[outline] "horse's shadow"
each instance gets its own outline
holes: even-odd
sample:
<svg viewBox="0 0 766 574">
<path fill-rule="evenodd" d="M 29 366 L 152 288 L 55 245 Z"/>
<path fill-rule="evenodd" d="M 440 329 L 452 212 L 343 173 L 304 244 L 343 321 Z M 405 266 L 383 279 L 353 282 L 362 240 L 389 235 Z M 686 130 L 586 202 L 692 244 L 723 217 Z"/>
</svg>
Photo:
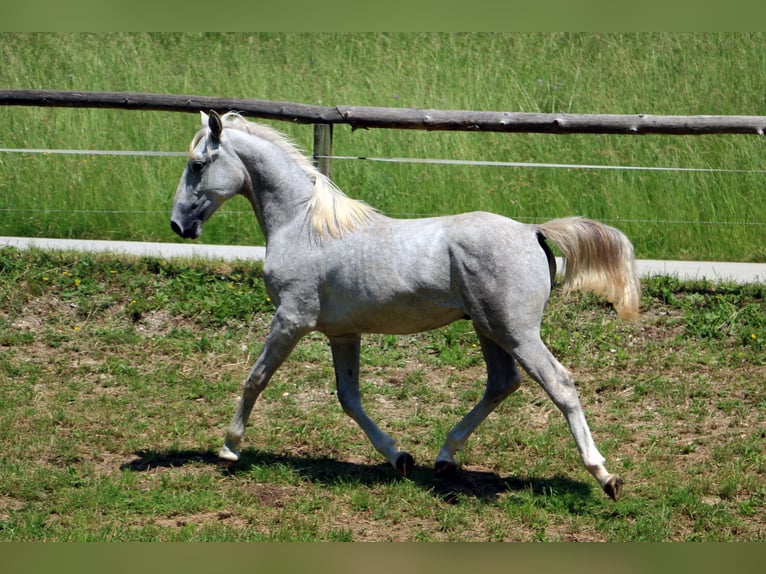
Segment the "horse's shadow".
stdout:
<svg viewBox="0 0 766 574">
<path fill-rule="evenodd" d="M 324 485 L 351 484 L 374 485 L 391 483 L 404 480 L 388 463 L 369 465 L 347 462 L 327 457 L 286 455 L 246 449 L 237 463 L 223 463 L 212 451 L 180 450 L 158 451 L 138 451 L 137 458 L 120 466 L 122 471 L 145 472 L 160 468 L 173 468 L 195 463 L 217 466 L 225 475 L 237 475 L 244 474 L 257 467 L 286 467 L 304 479 Z M 500 495 L 515 492 L 530 492 L 536 496 L 563 495 L 572 495 L 576 498 L 587 499 L 593 490 L 590 484 L 557 475 L 551 477 L 521 476 L 501 476 L 493 472 L 463 468 L 443 477 L 436 477 L 431 467 L 416 465 L 410 480 L 437 498 L 449 503 L 459 503 L 462 498 L 474 498 L 482 502 L 491 503 L 497 501 Z"/>
</svg>

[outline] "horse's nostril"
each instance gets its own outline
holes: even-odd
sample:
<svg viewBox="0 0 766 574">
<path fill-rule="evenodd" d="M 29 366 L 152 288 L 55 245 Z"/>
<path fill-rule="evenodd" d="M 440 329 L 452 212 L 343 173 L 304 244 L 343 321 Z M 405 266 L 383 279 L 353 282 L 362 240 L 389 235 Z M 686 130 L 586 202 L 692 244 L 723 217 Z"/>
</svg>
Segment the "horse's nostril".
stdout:
<svg viewBox="0 0 766 574">
<path fill-rule="evenodd" d="M 191 226 L 185 227 L 180 224 L 175 220 L 171 219 L 171 229 L 179 236 L 184 239 L 197 239 L 200 235 L 201 231 L 201 227 L 199 222 L 194 222 Z"/>
</svg>

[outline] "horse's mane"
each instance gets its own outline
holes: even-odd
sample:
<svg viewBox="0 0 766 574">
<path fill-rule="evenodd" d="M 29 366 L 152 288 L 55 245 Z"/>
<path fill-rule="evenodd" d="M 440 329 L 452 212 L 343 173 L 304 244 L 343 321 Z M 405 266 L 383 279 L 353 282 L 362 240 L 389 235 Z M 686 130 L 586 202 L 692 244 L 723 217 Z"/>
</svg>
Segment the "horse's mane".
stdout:
<svg viewBox="0 0 766 574">
<path fill-rule="evenodd" d="M 314 185 L 308 204 L 312 227 L 320 236 L 328 234 L 334 237 L 339 237 L 372 220 L 378 212 L 374 208 L 359 200 L 348 197 L 326 176 L 317 169 L 298 146 L 284 134 L 269 126 L 249 121 L 235 112 L 225 113 L 221 118 L 225 127 L 239 130 L 272 143 L 284 151 L 313 181 Z"/>
</svg>

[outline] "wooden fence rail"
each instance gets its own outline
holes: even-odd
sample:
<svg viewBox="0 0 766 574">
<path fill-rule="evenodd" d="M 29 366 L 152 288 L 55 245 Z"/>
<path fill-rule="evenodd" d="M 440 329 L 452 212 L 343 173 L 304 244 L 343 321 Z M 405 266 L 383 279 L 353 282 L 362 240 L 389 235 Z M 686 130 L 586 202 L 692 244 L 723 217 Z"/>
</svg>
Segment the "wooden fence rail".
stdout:
<svg viewBox="0 0 766 574">
<path fill-rule="evenodd" d="M 219 112 L 239 111 L 251 117 L 309 124 L 346 124 L 355 129 L 366 128 L 380 128 L 453 131 L 550 133 L 555 134 L 596 133 L 633 135 L 656 134 L 679 135 L 729 134 L 750 134 L 763 135 L 766 130 L 766 116 L 730 116 L 698 115 L 694 116 L 541 113 L 513 112 L 428 110 L 424 109 L 351 106 L 321 106 L 296 103 L 246 99 L 126 92 L 95 92 L 39 90 L 0 90 L 0 105 L 105 108 L 186 112 L 214 109 Z"/>
</svg>

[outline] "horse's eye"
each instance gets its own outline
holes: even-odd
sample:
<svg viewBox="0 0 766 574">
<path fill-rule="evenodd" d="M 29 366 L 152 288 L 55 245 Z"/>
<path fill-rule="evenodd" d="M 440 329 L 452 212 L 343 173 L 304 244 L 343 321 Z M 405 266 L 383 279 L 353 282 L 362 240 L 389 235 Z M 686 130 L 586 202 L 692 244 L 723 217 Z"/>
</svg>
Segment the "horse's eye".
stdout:
<svg viewBox="0 0 766 574">
<path fill-rule="evenodd" d="M 193 171 L 196 172 L 200 172 L 203 168 L 205 165 L 205 161 L 201 160 L 192 160 L 191 162 L 190 160 L 190 165 Z"/>
</svg>

